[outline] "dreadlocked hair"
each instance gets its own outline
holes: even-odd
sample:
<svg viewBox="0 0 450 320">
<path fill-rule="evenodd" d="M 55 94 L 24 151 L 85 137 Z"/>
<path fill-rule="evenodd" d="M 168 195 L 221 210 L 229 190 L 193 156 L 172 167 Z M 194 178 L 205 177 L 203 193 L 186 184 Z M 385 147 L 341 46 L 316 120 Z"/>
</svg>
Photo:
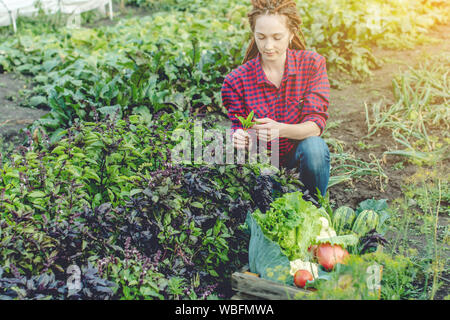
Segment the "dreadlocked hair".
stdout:
<svg viewBox="0 0 450 320">
<path fill-rule="evenodd" d="M 277 14 L 286 16 L 288 29 L 294 34 L 292 41 L 289 46 L 290 49 L 302 50 L 306 50 L 306 43 L 304 35 L 300 27 L 302 22 L 297 10 L 296 4 L 294 0 L 252 0 L 253 9 L 248 14 L 249 21 L 252 32 L 254 32 L 256 20 L 258 16 L 268 14 L 273 15 Z M 258 53 L 258 49 L 254 38 L 253 36 L 251 42 L 246 52 L 243 63 L 244 63 L 256 57 Z"/>
</svg>

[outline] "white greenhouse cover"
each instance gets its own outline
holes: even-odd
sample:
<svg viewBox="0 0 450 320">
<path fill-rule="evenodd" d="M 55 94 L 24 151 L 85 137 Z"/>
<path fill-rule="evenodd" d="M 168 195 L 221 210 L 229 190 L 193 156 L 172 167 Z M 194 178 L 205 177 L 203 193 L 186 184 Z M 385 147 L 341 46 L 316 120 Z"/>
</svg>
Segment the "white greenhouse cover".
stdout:
<svg viewBox="0 0 450 320">
<path fill-rule="evenodd" d="M 13 25 L 15 31 L 16 29 L 16 24 L 15 22 L 18 16 L 32 16 L 38 13 L 39 9 L 43 9 L 47 13 L 54 13 L 59 12 L 76 16 L 83 12 L 98 9 L 105 11 L 105 6 L 108 5 L 110 18 L 112 19 L 112 5 L 111 0 L 0 0 L 0 26 Z"/>
</svg>

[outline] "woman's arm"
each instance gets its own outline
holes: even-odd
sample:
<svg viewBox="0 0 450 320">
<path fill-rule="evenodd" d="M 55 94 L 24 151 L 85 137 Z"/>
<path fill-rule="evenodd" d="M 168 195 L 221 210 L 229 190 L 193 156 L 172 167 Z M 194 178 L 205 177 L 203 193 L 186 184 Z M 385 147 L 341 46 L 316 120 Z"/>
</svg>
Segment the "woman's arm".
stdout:
<svg viewBox="0 0 450 320">
<path fill-rule="evenodd" d="M 267 141 L 270 141 L 278 137 L 296 140 L 302 140 L 311 136 L 320 136 L 324 129 L 328 118 L 329 92 L 329 83 L 326 70 L 326 62 L 324 57 L 318 55 L 318 59 L 314 63 L 310 74 L 309 75 L 308 86 L 303 100 L 302 113 L 299 123 L 295 124 L 289 124 L 275 121 L 269 118 L 259 119 L 255 119 L 259 124 L 253 126 L 252 128 L 257 130 L 259 139 Z"/>
<path fill-rule="evenodd" d="M 265 118 L 261 119 L 255 119 L 258 123 L 251 128 L 258 131 L 258 137 L 263 141 L 270 141 L 279 137 L 297 140 L 302 140 L 308 137 L 313 136 L 319 136 L 321 133 L 321 129 L 315 122 L 311 121 L 307 121 L 302 123 L 296 124 L 289 124 L 278 122 L 269 118 Z"/>
<path fill-rule="evenodd" d="M 303 100 L 302 115 L 300 123 L 313 122 L 320 128 L 319 136 L 326 126 L 326 121 L 328 118 L 328 114 L 327 110 L 329 105 L 330 87 L 327 74 L 325 57 L 319 55 L 317 61 L 313 64 L 310 77 L 308 81 L 308 86 Z"/>
<path fill-rule="evenodd" d="M 297 140 L 302 140 L 309 137 L 314 136 L 318 136 L 321 134 L 321 130 L 319 126 L 315 122 L 311 121 L 307 121 L 299 124 L 286 124 L 282 123 L 280 127 L 280 137 Z"/>
<path fill-rule="evenodd" d="M 228 116 L 231 121 L 231 135 L 234 147 L 238 149 L 245 149 L 249 147 L 249 134 L 243 130 L 242 125 L 236 116 L 242 116 L 247 117 L 245 107 L 241 97 L 242 93 L 241 94 L 242 89 L 237 80 L 232 79 L 229 74 L 225 79 L 221 91 L 222 101 L 224 106 L 228 112 Z"/>
</svg>

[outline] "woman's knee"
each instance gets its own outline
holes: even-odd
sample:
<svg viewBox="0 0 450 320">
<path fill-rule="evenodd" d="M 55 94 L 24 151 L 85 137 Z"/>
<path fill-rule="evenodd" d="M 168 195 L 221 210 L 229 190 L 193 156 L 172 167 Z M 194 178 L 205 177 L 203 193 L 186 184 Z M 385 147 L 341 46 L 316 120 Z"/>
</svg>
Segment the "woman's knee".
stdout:
<svg viewBox="0 0 450 320">
<path fill-rule="evenodd" d="M 305 166 L 308 171 L 316 172 L 314 171 L 320 171 L 325 169 L 329 170 L 330 156 L 328 147 L 324 140 L 320 137 L 315 136 L 304 139 L 300 142 L 297 148 L 298 158 L 296 159 L 300 158 L 301 164 L 304 168 Z"/>
</svg>

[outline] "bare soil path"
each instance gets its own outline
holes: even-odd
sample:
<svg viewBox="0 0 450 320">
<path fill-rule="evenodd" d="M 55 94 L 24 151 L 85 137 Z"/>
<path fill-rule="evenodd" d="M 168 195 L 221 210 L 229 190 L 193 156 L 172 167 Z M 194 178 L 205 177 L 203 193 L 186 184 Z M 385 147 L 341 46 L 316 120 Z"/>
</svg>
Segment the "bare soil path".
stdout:
<svg viewBox="0 0 450 320">
<path fill-rule="evenodd" d="M 47 111 L 20 106 L 21 102 L 19 92 L 25 88 L 26 82 L 18 76 L 10 73 L 0 74 L 0 142 L 18 144 L 24 138 L 24 134 L 19 131 L 44 115 Z"/>
</svg>

